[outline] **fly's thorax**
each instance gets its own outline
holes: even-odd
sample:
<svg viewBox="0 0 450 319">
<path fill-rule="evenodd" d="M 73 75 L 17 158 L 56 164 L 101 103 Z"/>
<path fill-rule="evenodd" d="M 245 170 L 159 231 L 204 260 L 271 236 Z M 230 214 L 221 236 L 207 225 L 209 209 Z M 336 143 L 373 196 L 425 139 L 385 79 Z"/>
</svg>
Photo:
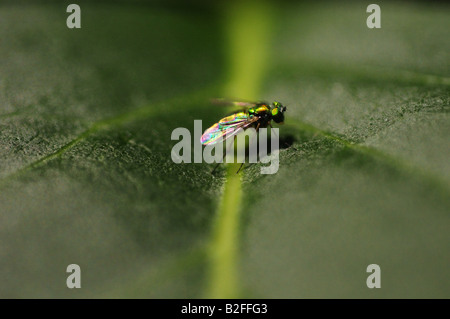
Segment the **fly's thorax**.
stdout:
<svg viewBox="0 0 450 319">
<path fill-rule="evenodd" d="M 261 117 L 265 115 L 270 114 L 270 108 L 268 105 L 264 104 L 258 106 L 257 107 L 251 108 L 248 111 L 248 113 L 252 115 L 256 115 Z"/>
</svg>

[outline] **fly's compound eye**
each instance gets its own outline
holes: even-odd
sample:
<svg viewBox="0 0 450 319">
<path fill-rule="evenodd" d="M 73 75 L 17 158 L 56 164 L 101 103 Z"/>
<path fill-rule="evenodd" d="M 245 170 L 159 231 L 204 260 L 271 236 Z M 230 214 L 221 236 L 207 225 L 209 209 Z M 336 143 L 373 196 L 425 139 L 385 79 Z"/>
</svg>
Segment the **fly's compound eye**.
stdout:
<svg viewBox="0 0 450 319">
<path fill-rule="evenodd" d="M 275 108 L 271 110 L 272 116 L 275 117 L 279 114 L 279 109 L 277 108 Z"/>
</svg>

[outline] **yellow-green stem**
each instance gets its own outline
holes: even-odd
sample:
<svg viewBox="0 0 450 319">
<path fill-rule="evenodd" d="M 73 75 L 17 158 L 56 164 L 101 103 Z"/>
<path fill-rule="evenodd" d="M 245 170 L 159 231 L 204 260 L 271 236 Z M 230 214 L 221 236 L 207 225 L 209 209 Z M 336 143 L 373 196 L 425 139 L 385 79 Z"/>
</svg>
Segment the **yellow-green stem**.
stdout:
<svg viewBox="0 0 450 319">
<path fill-rule="evenodd" d="M 229 75 L 228 81 L 224 89 L 224 98 L 240 98 L 248 100 L 261 100 L 259 93 L 266 68 L 269 46 L 271 14 L 272 10 L 268 1 L 248 1 L 229 2 L 225 23 L 225 30 L 227 38 L 226 47 L 228 51 Z M 240 298 L 240 282 L 238 274 L 239 250 L 239 236 L 242 202 L 242 195 L 241 174 L 236 174 L 240 164 L 236 163 L 227 165 L 226 179 L 223 194 L 218 206 L 216 221 L 213 230 L 210 254 L 210 269 L 209 285 L 206 294 L 206 298 Z"/>
</svg>

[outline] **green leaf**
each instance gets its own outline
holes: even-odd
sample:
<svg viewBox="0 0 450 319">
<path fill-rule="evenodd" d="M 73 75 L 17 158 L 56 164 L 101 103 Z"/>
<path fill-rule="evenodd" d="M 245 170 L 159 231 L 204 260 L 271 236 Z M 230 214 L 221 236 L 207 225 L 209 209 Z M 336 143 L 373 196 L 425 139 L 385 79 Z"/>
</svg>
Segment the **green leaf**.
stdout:
<svg viewBox="0 0 450 319">
<path fill-rule="evenodd" d="M 411 3 L 381 3 L 382 29 L 367 29 L 366 4 L 356 2 L 317 4 L 248 0 L 210 6 L 135 2 L 106 4 L 78 3 L 82 10 L 82 29 L 67 29 L 65 6 L 57 4 L 0 5 L 0 106 L 0 276 L 2 297 L 127 298 L 223 298 L 246 297 L 281 298 L 418 298 L 444 298 L 450 295 L 449 253 L 450 249 L 450 182 L 449 149 L 450 53 L 448 10 L 443 4 Z M 287 105 L 286 124 L 281 127 L 280 171 L 273 175 L 260 175 L 261 163 L 248 166 L 236 175 L 237 165 L 229 165 L 215 177 L 209 164 L 176 164 L 171 161 L 172 131 L 179 126 L 193 131 L 194 119 L 202 119 L 204 127 L 215 122 L 228 111 L 210 106 L 209 99 L 222 96 L 282 102 Z M 70 264 L 80 264 L 82 289 L 68 289 L 66 268 Z M 381 266 L 381 289 L 368 289 L 366 284 L 368 264 Z"/>
<path fill-rule="evenodd" d="M 342 5 L 316 6 L 308 7 L 293 5 L 286 12 L 274 46 L 279 49 L 272 59 L 273 68 L 265 85 L 267 96 L 285 101 L 288 106 L 287 133 L 295 136 L 295 144 L 281 152 L 279 172 L 273 176 L 259 176 L 257 167 L 249 169 L 244 189 L 249 204 L 246 208 L 247 221 L 243 232 L 242 275 L 248 290 L 258 296 L 269 298 L 394 298 L 441 297 L 449 296 L 450 207 L 449 124 L 449 61 L 450 43 L 445 33 L 450 26 L 446 11 L 421 4 L 382 4 L 382 28 L 376 31 L 365 28 L 364 8 L 352 2 Z M 368 289 L 366 285 L 366 267 L 373 262 L 381 267 L 381 289 Z"/>
</svg>

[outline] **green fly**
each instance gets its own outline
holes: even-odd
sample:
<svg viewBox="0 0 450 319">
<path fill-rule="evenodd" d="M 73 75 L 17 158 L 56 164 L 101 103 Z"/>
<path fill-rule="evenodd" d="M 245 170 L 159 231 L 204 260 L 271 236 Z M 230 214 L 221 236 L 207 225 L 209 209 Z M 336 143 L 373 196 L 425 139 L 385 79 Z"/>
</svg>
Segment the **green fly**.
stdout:
<svg viewBox="0 0 450 319">
<path fill-rule="evenodd" d="M 271 123 L 272 119 L 276 123 L 280 124 L 284 122 L 284 112 L 286 112 L 286 106 L 284 106 L 279 102 L 274 101 L 271 105 L 265 102 L 251 102 L 233 101 L 217 100 L 218 103 L 226 105 L 236 106 L 241 108 L 241 110 L 223 118 L 206 130 L 201 137 L 201 143 L 204 145 L 212 145 L 220 141 L 223 141 L 234 136 L 243 130 L 252 127 L 254 127 L 257 133 L 260 128 L 264 128 L 268 126 L 272 127 Z"/>
</svg>

